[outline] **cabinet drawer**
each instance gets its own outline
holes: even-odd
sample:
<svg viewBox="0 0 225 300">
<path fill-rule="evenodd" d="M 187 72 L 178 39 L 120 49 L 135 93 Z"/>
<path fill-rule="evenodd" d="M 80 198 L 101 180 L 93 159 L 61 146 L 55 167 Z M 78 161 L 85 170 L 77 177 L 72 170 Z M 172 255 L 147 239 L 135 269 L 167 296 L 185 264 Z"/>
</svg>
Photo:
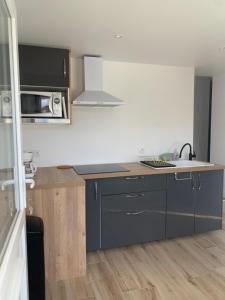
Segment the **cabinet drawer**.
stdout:
<svg viewBox="0 0 225 300">
<path fill-rule="evenodd" d="M 152 175 L 150 176 L 132 176 L 122 177 L 118 178 L 104 179 L 100 181 L 101 191 L 102 194 L 104 195 L 128 193 L 147 191 L 153 190 L 162 189 L 166 187 L 166 175 Z"/>
<path fill-rule="evenodd" d="M 143 209 L 150 210 L 154 209 L 155 210 L 164 210 L 165 212 L 166 206 L 166 192 L 164 191 L 155 191 L 151 192 L 145 192 L 133 193 L 125 194 L 113 195 L 103 196 L 102 199 L 102 209 L 105 210 L 110 209 L 119 210 L 123 210 L 127 211 L 131 210 L 133 211 Z"/>
<path fill-rule="evenodd" d="M 165 238 L 165 214 L 158 213 L 152 212 L 145 212 L 133 213 L 123 211 L 125 212 L 104 212 L 102 215 L 102 241 L 101 245 L 102 249 L 112 248 L 117 247 L 152 241 L 156 240 L 160 240 Z"/>
</svg>

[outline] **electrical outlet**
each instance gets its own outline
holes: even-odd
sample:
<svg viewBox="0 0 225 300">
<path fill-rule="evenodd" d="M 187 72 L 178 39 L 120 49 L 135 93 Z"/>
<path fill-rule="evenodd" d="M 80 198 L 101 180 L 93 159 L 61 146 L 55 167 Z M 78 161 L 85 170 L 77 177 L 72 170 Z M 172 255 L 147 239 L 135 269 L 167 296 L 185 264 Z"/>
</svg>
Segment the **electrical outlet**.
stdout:
<svg viewBox="0 0 225 300">
<path fill-rule="evenodd" d="M 33 153 L 33 157 L 36 158 L 40 157 L 40 153 L 39 150 L 38 150 L 27 149 L 23 151 L 26 152 L 32 152 Z"/>
<path fill-rule="evenodd" d="M 139 148 L 138 152 L 140 155 L 144 155 L 145 151 L 144 147 L 140 148 Z"/>
</svg>

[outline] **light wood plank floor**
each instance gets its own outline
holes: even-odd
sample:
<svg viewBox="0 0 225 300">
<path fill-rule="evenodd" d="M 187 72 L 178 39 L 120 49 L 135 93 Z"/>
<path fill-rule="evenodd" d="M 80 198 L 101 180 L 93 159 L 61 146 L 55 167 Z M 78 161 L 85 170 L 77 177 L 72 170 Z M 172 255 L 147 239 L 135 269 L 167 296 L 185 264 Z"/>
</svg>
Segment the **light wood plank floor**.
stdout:
<svg viewBox="0 0 225 300">
<path fill-rule="evenodd" d="M 87 276 L 72 280 L 47 284 L 47 300 L 85 300 L 89 299 L 106 300 L 114 299 L 150 300 L 225 300 L 225 221 L 223 225 L 223 230 L 216 231 L 196 236 L 177 239 L 134 246 L 88 254 L 88 261 Z"/>
</svg>

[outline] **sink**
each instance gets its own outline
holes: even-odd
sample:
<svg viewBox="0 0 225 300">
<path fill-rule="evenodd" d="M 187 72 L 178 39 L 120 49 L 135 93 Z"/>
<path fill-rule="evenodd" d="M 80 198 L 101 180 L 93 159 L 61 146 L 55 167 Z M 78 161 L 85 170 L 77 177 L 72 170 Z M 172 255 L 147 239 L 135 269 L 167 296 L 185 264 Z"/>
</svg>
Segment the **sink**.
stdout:
<svg viewBox="0 0 225 300">
<path fill-rule="evenodd" d="M 169 163 L 175 164 L 177 168 L 182 167 L 195 167 L 214 166 L 214 164 L 206 162 L 199 161 L 193 160 L 194 161 L 184 160 L 179 160 L 175 161 L 169 161 Z"/>
</svg>

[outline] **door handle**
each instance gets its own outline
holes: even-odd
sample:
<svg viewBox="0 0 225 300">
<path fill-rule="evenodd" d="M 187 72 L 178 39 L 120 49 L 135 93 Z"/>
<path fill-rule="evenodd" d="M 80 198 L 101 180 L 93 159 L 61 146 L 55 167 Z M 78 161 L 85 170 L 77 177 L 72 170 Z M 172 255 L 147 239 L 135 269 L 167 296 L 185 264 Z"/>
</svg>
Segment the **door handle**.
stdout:
<svg viewBox="0 0 225 300">
<path fill-rule="evenodd" d="M 10 185 L 14 185 L 15 184 L 15 180 L 13 179 L 9 179 L 11 180 L 0 181 L 1 191 L 5 191 L 6 187 Z"/>
<path fill-rule="evenodd" d="M 98 182 L 96 181 L 94 182 L 95 192 L 95 199 L 97 202 L 98 198 Z"/>
<path fill-rule="evenodd" d="M 35 181 L 33 179 L 29 178 L 27 179 L 25 179 L 25 183 L 31 185 L 29 186 L 31 190 L 32 189 L 35 187 Z"/>
<path fill-rule="evenodd" d="M 192 180 L 192 177 L 191 172 L 189 177 L 180 178 L 178 177 L 178 173 L 175 173 L 174 176 L 176 181 L 183 181 L 188 180 Z"/>
<path fill-rule="evenodd" d="M 201 189 L 201 181 L 200 174 L 198 174 L 198 184 L 199 182 L 198 187 L 199 192 Z"/>
</svg>

